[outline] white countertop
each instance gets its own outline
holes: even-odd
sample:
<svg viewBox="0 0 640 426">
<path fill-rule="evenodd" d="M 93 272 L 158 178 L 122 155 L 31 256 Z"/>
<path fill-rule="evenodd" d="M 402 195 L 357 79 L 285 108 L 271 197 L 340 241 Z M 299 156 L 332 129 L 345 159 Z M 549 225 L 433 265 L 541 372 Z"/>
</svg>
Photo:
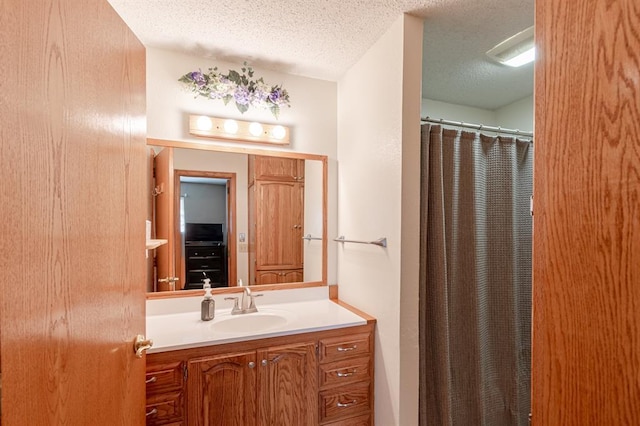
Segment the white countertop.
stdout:
<svg viewBox="0 0 640 426">
<path fill-rule="evenodd" d="M 367 324 L 366 320 L 347 309 L 329 300 L 325 286 L 320 291 L 311 289 L 283 290 L 264 292 L 264 296 L 256 299 L 257 313 L 234 315 L 230 314 L 232 302 L 222 300 L 218 297 L 213 297 L 216 301 L 215 318 L 211 321 L 201 321 L 200 316 L 200 304 L 202 297 L 179 298 L 180 308 L 176 308 L 177 303 L 172 304 L 163 300 L 147 300 L 146 334 L 153 342 L 153 346 L 147 352 L 152 353 L 206 346 L 332 329 Z M 232 321 L 258 320 L 260 330 L 251 330 L 235 331 L 224 327 Z"/>
</svg>

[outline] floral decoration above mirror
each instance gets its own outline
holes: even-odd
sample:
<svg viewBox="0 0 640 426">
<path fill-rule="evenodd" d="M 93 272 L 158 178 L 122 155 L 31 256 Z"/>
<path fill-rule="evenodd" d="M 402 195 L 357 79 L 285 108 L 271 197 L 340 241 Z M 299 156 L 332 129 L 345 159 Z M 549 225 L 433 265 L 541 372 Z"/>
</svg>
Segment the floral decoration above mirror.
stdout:
<svg viewBox="0 0 640 426">
<path fill-rule="evenodd" d="M 242 113 L 246 112 L 250 107 L 261 109 L 269 109 L 277 120 L 282 106 L 290 107 L 290 100 L 288 92 L 280 85 L 268 85 L 262 77 L 253 80 L 254 70 L 245 63 L 240 72 L 231 69 L 227 74 L 219 73 L 217 67 L 209 68 L 207 72 L 197 71 L 190 72 L 182 76 L 178 81 L 182 82 L 188 90 L 199 96 L 214 100 L 221 99 L 226 106 L 230 101 L 234 102 L 238 110 Z"/>
</svg>

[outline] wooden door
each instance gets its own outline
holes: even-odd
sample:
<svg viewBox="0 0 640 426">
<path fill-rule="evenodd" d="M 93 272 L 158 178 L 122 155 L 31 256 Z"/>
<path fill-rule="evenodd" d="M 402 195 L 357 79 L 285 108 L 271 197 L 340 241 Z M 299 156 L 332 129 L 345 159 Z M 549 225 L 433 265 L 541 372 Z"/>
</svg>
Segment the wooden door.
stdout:
<svg viewBox="0 0 640 426">
<path fill-rule="evenodd" d="M 636 425 L 640 420 L 640 66 L 640 11 L 637 0 L 599 1 L 540 0 L 535 2 L 537 56 L 535 68 L 535 150 L 534 205 L 532 415 L 533 425 Z"/>
<path fill-rule="evenodd" d="M 215 356 L 189 361 L 188 372 L 188 425 L 193 426 L 251 426 L 256 424 L 256 355 L 254 351 L 234 354 Z"/>
<path fill-rule="evenodd" d="M 256 181 L 256 240 L 256 269 L 263 269 L 268 268 L 289 269 L 302 268 L 302 255 L 303 243 L 302 236 L 303 184 L 291 182 Z"/>
<path fill-rule="evenodd" d="M 259 417 L 258 424 L 263 426 L 280 425 L 318 425 L 318 406 L 317 367 L 316 346 L 314 342 L 308 343 L 275 347 L 258 352 L 258 357 L 260 361 L 258 406 L 259 410 Z"/>
<path fill-rule="evenodd" d="M 156 239 L 167 239 L 167 243 L 160 246 L 156 249 L 157 273 L 158 280 L 157 291 L 180 290 L 184 285 L 184 281 L 176 281 L 177 274 L 175 264 L 176 260 L 175 251 L 179 244 L 176 240 L 175 229 L 176 225 L 174 172 L 173 161 L 173 148 L 166 147 L 156 155 L 154 167 L 156 183 Z"/>
<path fill-rule="evenodd" d="M 3 278 L 0 305 L 2 396 L 2 425 L 144 425 L 144 382 L 145 360 L 136 358 L 133 349 L 134 336 L 145 333 L 145 217 L 146 213 L 145 106 L 145 49 L 106 1 L 90 0 L 81 2 L 8 0 L 0 2 L 0 38 L 2 42 L 0 93 L 0 148 L 1 236 L 0 268 Z"/>
<path fill-rule="evenodd" d="M 300 159 L 266 156 L 252 156 L 253 158 L 249 167 L 253 166 L 254 174 L 250 178 L 250 182 L 254 179 L 259 180 L 291 181 L 293 182 L 304 181 L 304 160 Z"/>
</svg>

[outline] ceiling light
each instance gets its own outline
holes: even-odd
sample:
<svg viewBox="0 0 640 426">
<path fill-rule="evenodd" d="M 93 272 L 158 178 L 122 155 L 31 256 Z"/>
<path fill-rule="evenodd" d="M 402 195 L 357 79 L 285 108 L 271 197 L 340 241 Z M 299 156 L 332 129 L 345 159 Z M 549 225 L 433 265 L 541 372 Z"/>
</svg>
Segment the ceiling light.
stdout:
<svg viewBox="0 0 640 426">
<path fill-rule="evenodd" d="M 532 26 L 505 40 L 486 52 L 487 56 L 500 63 L 513 67 L 519 67 L 535 60 L 534 26 Z"/>
<path fill-rule="evenodd" d="M 289 129 L 285 126 L 260 123 L 196 115 L 189 116 L 189 134 L 197 136 L 218 139 L 231 140 L 282 145 L 288 145 L 290 142 L 290 134 Z"/>
</svg>

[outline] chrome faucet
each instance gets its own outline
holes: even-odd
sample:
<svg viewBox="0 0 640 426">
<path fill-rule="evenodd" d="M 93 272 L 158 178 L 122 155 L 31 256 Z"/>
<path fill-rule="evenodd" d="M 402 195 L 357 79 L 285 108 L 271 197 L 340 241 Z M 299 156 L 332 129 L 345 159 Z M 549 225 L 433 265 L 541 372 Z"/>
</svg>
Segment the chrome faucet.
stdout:
<svg viewBox="0 0 640 426">
<path fill-rule="evenodd" d="M 245 314 L 250 313 L 259 312 L 255 304 L 254 298 L 262 296 L 262 294 L 253 294 L 248 286 L 243 288 L 243 292 L 241 298 L 239 302 L 239 297 L 225 297 L 224 301 L 225 300 L 234 300 L 234 305 L 231 311 L 231 315 Z"/>
</svg>

